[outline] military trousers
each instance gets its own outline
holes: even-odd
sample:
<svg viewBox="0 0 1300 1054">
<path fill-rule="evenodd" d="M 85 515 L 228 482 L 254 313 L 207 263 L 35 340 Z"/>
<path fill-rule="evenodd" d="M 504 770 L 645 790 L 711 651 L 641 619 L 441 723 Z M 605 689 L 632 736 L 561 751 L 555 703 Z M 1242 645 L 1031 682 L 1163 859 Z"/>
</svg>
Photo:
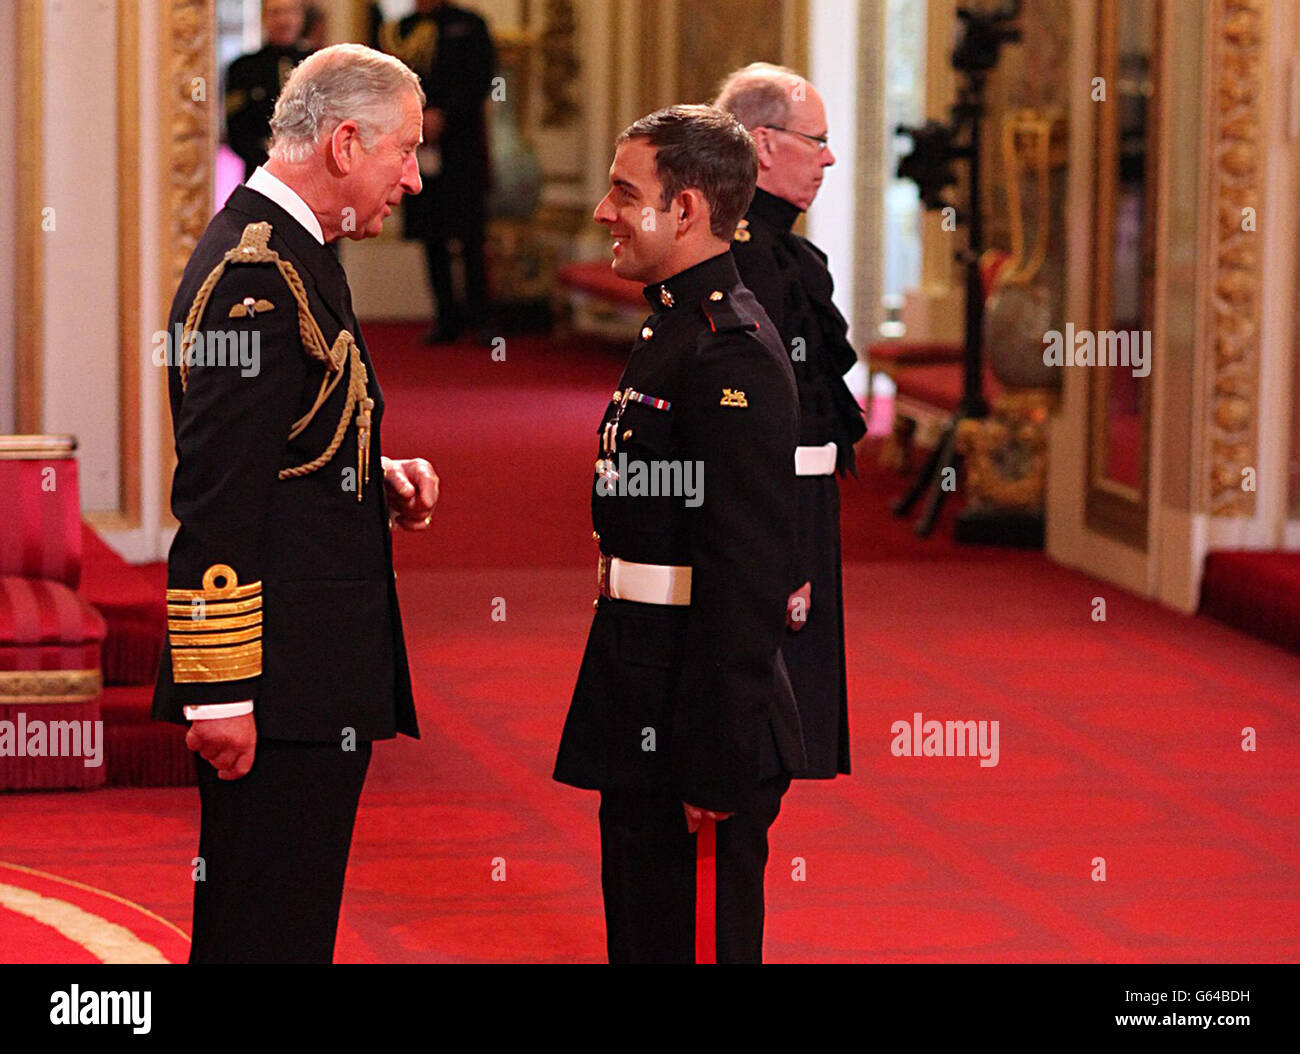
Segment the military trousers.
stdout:
<svg viewBox="0 0 1300 1054">
<path fill-rule="evenodd" d="M 338 744 L 299 743 L 258 738 L 253 769 L 239 780 L 220 780 L 214 768 L 196 754 L 201 806 L 200 847 L 202 870 L 196 875 L 190 963 L 328 963 L 332 961 L 343 886 L 356 812 L 371 753 L 371 743 L 362 741 L 353 752 L 342 750 Z"/>
<path fill-rule="evenodd" d="M 600 811 L 602 876 L 609 962 L 614 963 L 691 963 L 695 961 L 697 835 L 688 832 L 681 798 L 664 793 L 602 792 Z M 778 815 L 783 794 L 789 788 L 790 778 L 784 776 L 763 782 L 748 807 L 716 825 L 716 947 L 718 963 L 761 963 L 764 919 L 764 875 L 768 854 L 768 830 Z"/>
</svg>

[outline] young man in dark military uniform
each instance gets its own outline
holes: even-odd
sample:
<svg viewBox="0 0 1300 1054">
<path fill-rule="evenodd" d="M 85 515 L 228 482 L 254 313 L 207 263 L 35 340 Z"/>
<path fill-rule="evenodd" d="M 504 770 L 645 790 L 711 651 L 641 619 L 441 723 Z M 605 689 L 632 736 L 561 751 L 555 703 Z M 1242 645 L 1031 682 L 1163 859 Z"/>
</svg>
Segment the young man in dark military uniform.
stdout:
<svg viewBox="0 0 1300 1054">
<path fill-rule="evenodd" d="M 380 30 L 381 46 L 407 63 L 418 74 L 427 97 L 422 154 L 423 190 L 404 202 L 404 237 L 423 241 L 438 319 L 425 340 L 433 344 L 455 341 L 466 326 L 482 335 L 486 321 L 488 292 L 484 248 L 486 233 L 486 205 L 490 182 L 485 102 L 494 76 L 495 54 L 487 24 L 479 15 L 443 0 L 417 0 L 416 12 Z M 448 241 L 459 240 L 464 273 L 464 301 L 455 297 Z"/>
<path fill-rule="evenodd" d="M 419 188 L 414 152 L 420 136 L 421 95 L 414 75 L 394 59 L 355 44 L 318 51 L 293 72 L 276 111 L 273 156 L 211 221 L 187 265 L 169 316 L 169 386 L 177 459 L 171 502 L 179 527 L 168 560 L 168 638 L 154 699 L 154 718 L 190 724 L 186 744 L 196 752 L 201 805 L 200 864 L 196 866 L 192 962 L 330 962 L 352 829 L 373 740 L 418 733 L 393 572 L 390 522 L 415 531 L 428 526 L 438 486 L 428 462 L 385 460 L 379 443 L 384 400 L 352 308 L 346 276 L 325 243 L 342 236 L 373 237 L 402 194 Z M 363 66 L 376 86 L 364 116 L 345 112 L 351 80 Z"/>
<path fill-rule="evenodd" d="M 592 501 L 599 552 L 599 600 L 557 758 L 555 779 L 601 792 L 602 881 L 610 962 L 681 962 L 714 955 L 723 962 L 761 961 L 767 834 L 792 773 L 805 767 L 798 715 L 780 656 L 794 545 L 794 460 L 799 414 L 792 368 L 768 317 L 739 280 L 727 243 L 753 192 L 756 164 L 751 137 L 733 119 L 709 107 L 678 106 L 642 118 L 621 134 L 610 173 L 611 187 L 593 217 L 611 230 L 614 273 L 644 283 L 650 315 L 601 422 Z"/>
<path fill-rule="evenodd" d="M 245 163 L 245 179 L 267 160 L 272 116 L 276 100 L 292 69 L 310 54 L 300 46 L 304 22 L 303 0 L 263 0 L 264 46 L 256 52 L 236 58 L 227 69 L 225 81 L 226 139 L 231 148 Z"/>
<path fill-rule="evenodd" d="M 815 87 L 785 68 L 755 63 L 728 78 L 715 105 L 735 115 L 753 134 L 760 165 L 753 203 L 733 235 L 732 252 L 742 279 L 774 321 L 794 368 L 800 399 L 801 429 L 796 460 L 798 515 L 794 595 L 783 653 L 799 706 L 809 764 L 797 777 L 823 779 L 850 772 L 841 567 L 840 504 L 836 473 L 854 470 L 854 445 L 867 431 L 859 405 L 842 378 L 858 359 L 846 338 L 847 324 L 832 300 L 832 282 L 823 253 L 790 228 L 816 196 L 826 168 L 835 160 L 828 144 L 825 107 Z"/>
</svg>

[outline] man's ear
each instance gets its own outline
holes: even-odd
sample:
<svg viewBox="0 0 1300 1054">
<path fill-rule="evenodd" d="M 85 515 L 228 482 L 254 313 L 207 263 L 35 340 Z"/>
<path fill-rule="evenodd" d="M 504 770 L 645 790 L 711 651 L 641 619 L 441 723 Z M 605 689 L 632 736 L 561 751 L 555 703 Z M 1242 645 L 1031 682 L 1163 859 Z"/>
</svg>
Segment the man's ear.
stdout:
<svg viewBox="0 0 1300 1054">
<path fill-rule="evenodd" d="M 711 211 L 705 196 L 697 188 L 685 188 L 672 201 L 671 209 L 677 222 L 679 235 L 688 233 L 702 225 L 705 230 L 709 229 L 711 221 Z"/>
<path fill-rule="evenodd" d="M 765 170 L 771 169 L 775 163 L 773 139 L 771 130 L 762 127 L 750 130 L 755 146 L 760 169 Z"/>
<path fill-rule="evenodd" d="M 330 159 L 341 174 L 348 174 L 355 161 L 360 144 L 358 127 L 355 121 L 347 120 L 338 123 L 330 138 Z"/>
</svg>

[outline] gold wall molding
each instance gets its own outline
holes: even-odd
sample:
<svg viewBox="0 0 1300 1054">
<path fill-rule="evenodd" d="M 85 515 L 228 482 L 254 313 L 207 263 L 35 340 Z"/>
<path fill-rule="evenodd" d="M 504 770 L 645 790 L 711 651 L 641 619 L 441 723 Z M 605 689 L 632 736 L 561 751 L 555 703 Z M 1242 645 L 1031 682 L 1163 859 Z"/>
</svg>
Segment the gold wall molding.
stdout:
<svg viewBox="0 0 1300 1054">
<path fill-rule="evenodd" d="M 168 0 L 163 23 L 163 50 L 165 103 L 163 108 L 164 182 L 165 223 L 164 228 L 164 302 L 169 304 L 188 260 L 211 216 L 213 195 L 212 172 L 215 161 L 213 115 L 214 95 L 220 90 L 215 71 L 213 13 L 212 0 Z M 195 98 L 198 86 L 202 85 L 202 99 Z"/>
<path fill-rule="evenodd" d="M 142 344 L 140 312 L 140 193 L 139 0 L 117 0 L 117 115 L 118 253 L 119 461 L 119 511 L 124 526 L 135 527 L 140 523 L 141 464 L 140 403 L 140 363 Z"/>
<path fill-rule="evenodd" d="M 1255 514 L 1255 493 L 1242 489 L 1242 468 L 1257 467 L 1258 388 L 1262 277 L 1260 232 L 1243 229 L 1243 209 L 1255 209 L 1256 225 L 1264 214 L 1263 98 L 1264 38 L 1268 23 L 1268 0 L 1212 0 L 1208 45 L 1211 76 L 1208 182 L 1215 222 L 1210 225 L 1207 288 L 1211 296 L 1206 429 L 1210 444 L 1210 468 L 1206 481 L 1206 503 L 1212 515 L 1240 517 Z"/>
<path fill-rule="evenodd" d="M 43 247 L 42 216 L 44 185 L 43 87 L 44 83 L 43 0 L 20 0 L 18 15 L 18 143 L 16 200 L 18 224 L 15 299 L 17 310 L 15 372 L 15 428 L 20 433 L 42 432 L 43 406 Z"/>
<path fill-rule="evenodd" d="M 160 55 L 164 96 L 160 114 L 161 125 L 163 222 L 161 226 L 161 304 L 169 307 L 186 265 L 212 214 L 215 149 L 214 109 L 220 88 L 215 68 L 214 0 L 162 0 Z M 163 521 L 170 524 L 170 483 L 174 466 L 174 445 L 166 439 L 172 435 L 165 371 L 159 371 L 161 455 Z M 196 86 L 202 84 L 202 98 L 196 98 Z"/>
</svg>

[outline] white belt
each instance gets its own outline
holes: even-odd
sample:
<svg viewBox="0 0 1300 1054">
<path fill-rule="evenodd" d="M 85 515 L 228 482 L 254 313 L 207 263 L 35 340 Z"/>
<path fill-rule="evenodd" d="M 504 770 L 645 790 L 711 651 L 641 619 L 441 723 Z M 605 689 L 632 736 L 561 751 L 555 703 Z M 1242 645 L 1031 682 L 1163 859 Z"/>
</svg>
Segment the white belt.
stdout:
<svg viewBox="0 0 1300 1054">
<path fill-rule="evenodd" d="M 660 565 L 632 562 L 601 554 L 598 563 L 598 580 L 601 596 L 610 598 L 650 604 L 685 606 L 690 605 L 692 568 L 688 566 Z"/>
<path fill-rule="evenodd" d="M 837 459 L 837 446 L 833 441 L 821 446 L 797 446 L 795 453 L 795 475 L 802 476 L 834 475 Z"/>
</svg>

